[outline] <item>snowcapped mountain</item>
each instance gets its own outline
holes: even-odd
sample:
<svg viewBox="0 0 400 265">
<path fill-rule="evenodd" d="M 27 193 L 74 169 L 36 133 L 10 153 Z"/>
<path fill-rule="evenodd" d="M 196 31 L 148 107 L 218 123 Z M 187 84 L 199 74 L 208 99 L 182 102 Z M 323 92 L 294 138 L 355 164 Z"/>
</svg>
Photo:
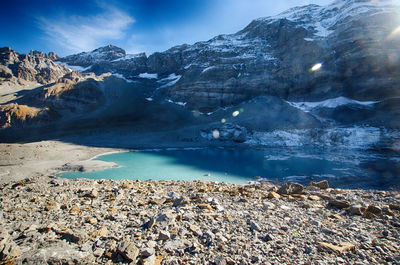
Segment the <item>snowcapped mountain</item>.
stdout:
<svg viewBox="0 0 400 265">
<path fill-rule="evenodd" d="M 126 51 L 118 47 L 112 45 L 108 45 L 103 47 L 96 49 L 90 52 L 84 52 L 77 54 L 68 56 L 60 59 L 59 61 L 67 63 L 72 62 L 71 65 L 76 66 L 87 67 L 91 66 L 96 63 L 113 61 L 126 57 Z"/>
<path fill-rule="evenodd" d="M 126 78 L 141 82 L 140 76 L 145 73 L 156 75 L 162 80 L 171 75 L 180 76 L 179 80 L 173 83 L 159 84 L 155 78 L 153 88 L 160 88 L 153 94 L 178 102 L 186 102 L 187 107 L 204 111 L 212 111 L 219 107 L 234 105 L 260 95 L 272 95 L 291 101 L 306 101 L 321 100 L 343 96 L 358 100 L 374 101 L 396 96 L 400 96 L 398 70 L 400 70 L 400 36 L 395 30 L 400 24 L 400 10 L 398 2 L 386 0 L 375 1 L 365 0 L 339 0 L 327 6 L 310 5 L 293 8 L 276 16 L 257 19 L 253 21 L 243 30 L 231 35 L 220 35 L 210 40 L 196 43 L 192 45 L 179 45 L 164 52 L 152 54 L 148 57 L 144 54 L 127 57 L 122 49 L 111 46 L 100 48 L 90 53 L 82 53 L 60 59 L 70 65 L 91 66 L 89 70 L 100 74 L 108 71 L 121 74 Z M 318 71 L 312 71 L 312 66 L 319 63 L 321 67 Z M 114 56 L 109 56 L 110 50 Z"/>
</svg>

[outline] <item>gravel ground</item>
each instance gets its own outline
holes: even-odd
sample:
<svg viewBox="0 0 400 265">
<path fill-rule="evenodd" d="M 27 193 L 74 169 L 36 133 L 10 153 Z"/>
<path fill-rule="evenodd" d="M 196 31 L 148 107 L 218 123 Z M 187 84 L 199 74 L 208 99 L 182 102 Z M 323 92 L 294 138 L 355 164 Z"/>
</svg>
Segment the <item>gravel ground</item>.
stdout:
<svg viewBox="0 0 400 265">
<path fill-rule="evenodd" d="M 399 192 L 331 189 L 326 182 L 314 183 L 306 187 L 293 183 L 287 183 L 280 187 L 267 183 L 243 185 L 194 181 L 190 182 L 176 181 L 117 181 L 80 179 L 70 180 L 53 177 L 37 177 L 0 185 L 0 264 L 112 264 L 116 263 L 145 264 L 358 264 L 400 264 L 400 196 Z"/>
</svg>

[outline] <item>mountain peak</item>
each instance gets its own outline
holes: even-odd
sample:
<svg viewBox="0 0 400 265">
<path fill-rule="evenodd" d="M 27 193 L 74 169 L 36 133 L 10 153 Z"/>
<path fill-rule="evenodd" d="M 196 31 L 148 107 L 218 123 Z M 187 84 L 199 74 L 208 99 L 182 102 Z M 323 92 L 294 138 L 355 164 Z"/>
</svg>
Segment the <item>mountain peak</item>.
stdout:
<svg viewBox="0 0 400 265">
<path fill-rule="evenodd" d="M 115 60 L 122 58 L 126 56 L 126 51 L 123 49 L 113 45 L 109 45 L 102 47 L 96 49 L 89 52 L 84 52 L 77 54 L 71 55 L 60 59 L 60 61 L 70 63 L 68 64 L 86 67 L 93 65 L 94 63 L 107 62 Z"/>
</svg>

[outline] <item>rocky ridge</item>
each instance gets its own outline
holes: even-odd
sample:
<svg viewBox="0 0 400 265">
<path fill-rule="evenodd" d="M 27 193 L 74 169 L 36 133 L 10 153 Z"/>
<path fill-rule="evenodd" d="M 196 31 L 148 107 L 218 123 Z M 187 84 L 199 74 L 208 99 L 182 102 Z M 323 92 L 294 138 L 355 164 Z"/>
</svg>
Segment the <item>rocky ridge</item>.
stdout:
<svg viewBox="0 0 400 265">
<path fill-rule="evenodd" d="M 23 85 L 29 82 L 36 82 L 42 84 L 47 84 L 55 81 L 71 71 L 71 70 L 64 66 L 58 64 L 53 61 L 60 59 L 55 53 L 51 52 L 47 54 L 39 51 L 32 51 L 28 54 L 19 54 L 9 47 L 0 48 L 0 85 L 5 84 L 18 84 Z"/>
<path fill-rule="evenodd" d="M 52 177 L 39 177 L 0 186 L 1 197 L 0 220 L 0 259 L 2 264 L 20 264 L 24 263 L 45 264 L 51 263 L 76 264 L 108 264 L 112 263 L 151 264 L 300 264 L 308 263 L 319 264 L 400 264 L 400 234 L 400 194 L 393 192 L 331 189 L 327 181 L 312 183 L 307 187 L 294 183 L 286 183 L 280 187 L 267 183 L 240 185 L 196 181 L 192 182 L 172 181 L 123 181 L 79 179 L 71 180 Z"/>
<path fill-rule="evenodd" d="M 104 101 L 104 96 L 102 90 L 102 83 L 106 77 L 110 76 L 110 74 L 105 74 L 97 76 L 92 73 L 86 74 L 82 74 L 68 69 L 68 73 L 59 78 L 52 83 L 45 86 L 39 87 L 28 94 L 18 101 L 0 105 L 0 128 L 15 127 L 13 128 L 32 126 L 37 127 L 54 122 L 61 118 L 66 118 L 72 114 L 80 113 L 100 108 L 99 104 Z"/>
</svg>

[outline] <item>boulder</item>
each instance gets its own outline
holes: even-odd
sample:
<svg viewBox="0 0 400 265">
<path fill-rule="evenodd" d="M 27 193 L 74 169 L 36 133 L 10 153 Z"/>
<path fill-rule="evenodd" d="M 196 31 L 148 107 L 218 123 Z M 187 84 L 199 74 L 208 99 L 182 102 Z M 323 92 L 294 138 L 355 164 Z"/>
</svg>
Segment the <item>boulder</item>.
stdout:
<svg viewBox="0 0 400 265">
<path fill-rule="evenodd" d="M 324 181 L 316 182 L 311 182 L 307 185 L 317 187 L 321 189 L 325 189 L 329 188 L 329 184 L 327 180 L 322 180 Z"/>
<path fill-rule="evenodd" d="M 305 190 L 303 185 L 297 183 L 287 182 L 278 189 L 277 193 L 281 195 L 285 195 L 300 194 L 304 193 Z"/>
</svg>

